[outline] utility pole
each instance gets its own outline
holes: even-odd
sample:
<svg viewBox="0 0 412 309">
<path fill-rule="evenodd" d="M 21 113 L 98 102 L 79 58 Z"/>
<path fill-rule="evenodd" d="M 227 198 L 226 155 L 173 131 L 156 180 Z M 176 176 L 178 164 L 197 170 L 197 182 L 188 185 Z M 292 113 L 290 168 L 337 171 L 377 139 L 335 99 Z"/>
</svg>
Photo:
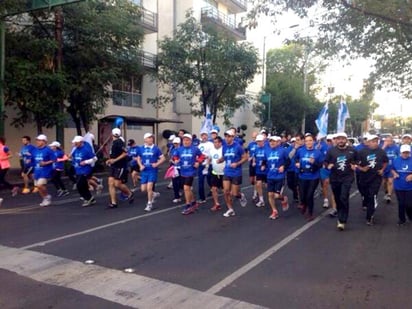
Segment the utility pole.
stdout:
<svg viewBox="0 0 412 309">
<path fill-rule="evenodd" d="M 4 128 L 4 116 L 5 104 L 4 99 L 5 101 L 4 94 L 4 85 L 5 63 L 5 24 L 4 20 L 1 16 L 0 19 L 0 136 L 4 137 L 5 133 Z"/>
</svg>

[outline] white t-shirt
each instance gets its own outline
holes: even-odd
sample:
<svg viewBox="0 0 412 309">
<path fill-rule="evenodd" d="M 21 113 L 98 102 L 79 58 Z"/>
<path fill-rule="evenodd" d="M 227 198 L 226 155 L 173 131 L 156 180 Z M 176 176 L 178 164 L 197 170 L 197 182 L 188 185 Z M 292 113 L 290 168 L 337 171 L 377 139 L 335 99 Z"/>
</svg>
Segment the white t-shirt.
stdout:
<svg viewBox="0 0 412 309">
<path fill-rule="evenodd" d="M 217 163 L 217 160 L 221 158 L 222 156 L 223 147 L 221 147 L 218 149 L 217 149 L 213 146 L 209 153 L 210 155 L 212 167 L 212 174 L 219 175 L 223 175 L 224 173 L 225 162 L 219 163 Z"/>
<path fill-rule="evenodd" d="M 204 142 L 200 142 L 198 146 L 199 150 L 203 153 L 202 154 L 206 156 L 206 159 L 210 157 L 210 150 L 215 147 L 214 146 L 212 142 L 208 141 Z M 206 165 L 207 161 L 208 160 L 205 160 L 202 165 Z"/>
</svg>

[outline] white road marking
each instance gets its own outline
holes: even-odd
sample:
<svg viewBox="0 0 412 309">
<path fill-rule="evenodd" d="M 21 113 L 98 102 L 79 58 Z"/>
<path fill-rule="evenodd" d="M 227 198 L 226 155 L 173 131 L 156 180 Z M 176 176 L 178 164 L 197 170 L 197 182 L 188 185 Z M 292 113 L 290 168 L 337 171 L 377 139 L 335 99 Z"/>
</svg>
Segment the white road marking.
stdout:
<svg viewBox="0 0 412 309">
<path fill-rule="evenodd" d="M 321 220 L 328 215 L 329 211 L 330 210 L 326 210 L 319 216 L 312 221 L 309 222 L 291 234 L 286 237 L 263 253 L 228 276 L 207 290 L 206 292 L 211 294 L 215 294 L 219 292 L 224 288 L 229 285 L 242 276 L 261 263 L 285 246 L 290 242 L 306 231 Z M 354 197 L 358 192 L 357 190 L 350 195 L 350 198 Z"/>
<path fill-rule="evenodd" d="M 135 274 L 127 274 L 120 270 L 116 270 L 94 265 L 87 265 L 83 263 L 47 254 L 32 251 L 0 246 L 0 268 L 8 270 L 37 281 L 79 291 L 87 295 L 91 295 L 127 306 L 138 308 L 152 308 L 165 309 L 177 308 L 181 309 L 206 308 L 225 308 L 244 309 L 265 308 L 253 304 L 225 297 L 210 294 L 176 284 L 166 282 Z"/>
</svg>

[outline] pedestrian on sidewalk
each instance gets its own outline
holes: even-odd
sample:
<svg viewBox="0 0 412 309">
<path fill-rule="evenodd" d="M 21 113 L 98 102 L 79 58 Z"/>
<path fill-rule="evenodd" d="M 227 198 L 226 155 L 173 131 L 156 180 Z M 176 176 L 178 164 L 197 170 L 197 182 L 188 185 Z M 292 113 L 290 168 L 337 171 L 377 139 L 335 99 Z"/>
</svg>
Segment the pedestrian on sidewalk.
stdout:
<svg viewBox="0 0 412 309">
<path fill-rule="evenodd" d="M 14 186 L 11 184 L 5 179 L 8 172 L 11 166 L 10 161 L 9 159 L 12 157 L 12 153 L 9 148 L 6 144 L 6 142 L 5 138 L 1 137 L 0 138 L 0 186 L 2 186 L 7 189 L 10 189 L 13 196 L 17 195 L 18 191 L 18 186 Z"/>
<path fill-rule="evenodd" d="M 43 199 L 39 206 L 44 207 L 51 205 L 51 197 L 48 193 L 47 186 L 48 181 L 52 178 L 53 168 L 53 164 L 55 160 L 55 156 L 53 151 L 47 146 L 47 136 L 43 134 L 39 134 L 36 139 L 36 148 L 33 155 L 34 161 L 34 177 L 35 185 L 38 189 L 39 194 Z"/>
</svg>

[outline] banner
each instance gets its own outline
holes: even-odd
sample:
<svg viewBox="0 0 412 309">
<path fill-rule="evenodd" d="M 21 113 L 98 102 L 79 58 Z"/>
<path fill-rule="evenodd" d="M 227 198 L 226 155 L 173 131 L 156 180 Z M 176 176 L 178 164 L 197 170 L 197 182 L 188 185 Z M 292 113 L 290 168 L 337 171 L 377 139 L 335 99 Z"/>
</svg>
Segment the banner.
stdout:
<svg viewBox="0 0 412 309">
<path fill-rule="evenodd" d="M 349 111 L 347 105 L 345 101 L 341 100 L 339 106 L 337 121 L 337 133 L 340 133 L 345 131 L 345 125 L 346 119 L 350 118 Z"/>
<path fill-rule="evenodd" d="M 319 139 L 324 137 L 327 135 L 328 127 L 328 103 L 325 103 L 324 107 L 321 110 L 319 114 L 317 119 L 315 121 L 317 127 L 319 131 L 318 134 L 317 138 Z"/>
</svg>

